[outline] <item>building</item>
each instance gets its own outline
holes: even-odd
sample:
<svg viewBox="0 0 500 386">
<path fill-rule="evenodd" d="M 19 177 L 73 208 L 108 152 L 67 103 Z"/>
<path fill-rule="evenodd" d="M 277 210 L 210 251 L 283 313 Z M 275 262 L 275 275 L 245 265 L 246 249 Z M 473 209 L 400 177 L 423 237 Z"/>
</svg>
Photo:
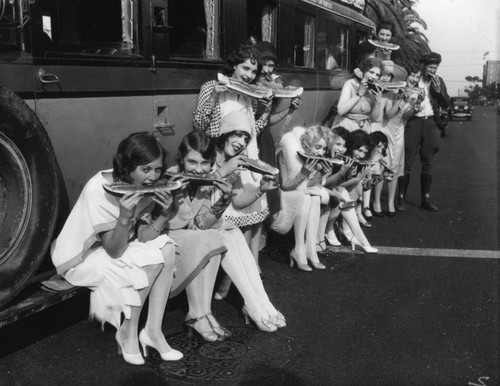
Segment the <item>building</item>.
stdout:
<svg viewBox="0 0 500 386">
<path fill-rule="evenodd" d="M 489 85 L 494 82 L 500 83 L 500 60 L 487 60 L 483 67 L 483 84 L 484 86 Z"/>
</svg>

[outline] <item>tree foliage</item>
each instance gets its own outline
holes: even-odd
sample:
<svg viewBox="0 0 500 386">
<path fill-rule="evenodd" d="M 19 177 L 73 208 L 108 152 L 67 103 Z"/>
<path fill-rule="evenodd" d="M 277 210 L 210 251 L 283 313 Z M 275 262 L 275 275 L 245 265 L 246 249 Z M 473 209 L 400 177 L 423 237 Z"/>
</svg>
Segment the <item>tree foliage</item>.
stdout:
<svg viewBox="0 0 500 386">
<path fill-rule="evenodd" d="M 430 51 L 427 38 L 421 29 L 427 29 L 426 23 L 414 9 L 418 0 L 366 0 L 365 15 L 376 24 L 384 20 L 389 20 L 393 22 L 395 26 L 395 34 L 391 40 L 400 46 L 398 53 L 393 60 L 398 64 L 402 65 L 413 62 L 418 63 L 421 56 Z"/>
<path fill-rule="evenodd" d="M 481 78 L 478 76 L 467 76 L 466 75 L 465 80 L 472 83 L 477 83 L 481 81 Z"/>
</svg>

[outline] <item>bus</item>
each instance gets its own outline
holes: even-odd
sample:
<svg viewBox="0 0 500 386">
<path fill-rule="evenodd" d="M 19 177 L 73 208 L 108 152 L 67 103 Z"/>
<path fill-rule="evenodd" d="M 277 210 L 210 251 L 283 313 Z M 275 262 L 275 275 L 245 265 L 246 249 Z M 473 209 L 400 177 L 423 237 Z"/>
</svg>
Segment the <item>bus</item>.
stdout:
<svg viewBox="0 0 500 386">
<path fill-rule="evenodd" d="M 216 77 L 228 54 L 250 38 L 271 42 L 277 47 L 279 59 L 278 71 L 286 84 L 304 87 L 302 107 L 293 114 L 291 125 L 306 125 L 322 122 L 340 92 L 342 81 L 355 67 L 355 48 L 373 32 L 374 24 L 363 15 L 366 0 L 0 0 L 0 309 L 8 303 L 43 269 L 53 239 L 88 178 L 98 170 L 110 167 L 110 160 L 118 142 L 133 131 L 149 131 L 155 134 L 169 152 L 169 164 L 173 162 L 180 139 L 193 128 L 192 120 L 201 84 Z"/>
</svg>

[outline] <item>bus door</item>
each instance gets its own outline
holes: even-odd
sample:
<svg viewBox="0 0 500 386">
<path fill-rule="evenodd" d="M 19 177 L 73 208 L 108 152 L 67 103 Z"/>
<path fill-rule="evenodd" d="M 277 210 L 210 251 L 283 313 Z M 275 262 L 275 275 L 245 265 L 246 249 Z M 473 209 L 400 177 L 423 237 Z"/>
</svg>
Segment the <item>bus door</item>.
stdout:
<svg viewBox="0 0 500 386">
<path fill-rule="evenodd" d="M 149 42 L 147 36 L 149 0 L 36 0 L 32 6 L 34 21 L 33 41 L 35 101 L 36 113 L 46 127 L 55 150 L 66 184 L 71 204 L 75 201 L 87 179 L 99 170 L 111 167 L 113 155 L 119 142 L 130 133 L 140 131 L 151 131 L 153 126 L 153 76 Z"/>
</svg>

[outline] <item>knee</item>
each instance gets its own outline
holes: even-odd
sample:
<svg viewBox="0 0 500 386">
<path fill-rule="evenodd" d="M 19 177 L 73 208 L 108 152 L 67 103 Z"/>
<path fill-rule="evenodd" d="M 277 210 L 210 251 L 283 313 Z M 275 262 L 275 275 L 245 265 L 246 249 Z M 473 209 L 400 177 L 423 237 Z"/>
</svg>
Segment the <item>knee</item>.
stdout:
<svg viewBox="0 0 500 386">
<path fill-rule="evenodd" d="M 175 263 L 175 248 L 173 244 L 168 244 L 161 250 L 164 261 L 164 265 L 166 269 L 171 269 L 174 267 Z"/>
<path fill-rule="evenodd" d="M 153 277 L 157 277 L 160 273 L 164 267 L 164 264 L 160 263 L 158 264 L 154 264 L 147 267 L 146 266 L 146 271 L 153 275 Z"/>
</svg>

